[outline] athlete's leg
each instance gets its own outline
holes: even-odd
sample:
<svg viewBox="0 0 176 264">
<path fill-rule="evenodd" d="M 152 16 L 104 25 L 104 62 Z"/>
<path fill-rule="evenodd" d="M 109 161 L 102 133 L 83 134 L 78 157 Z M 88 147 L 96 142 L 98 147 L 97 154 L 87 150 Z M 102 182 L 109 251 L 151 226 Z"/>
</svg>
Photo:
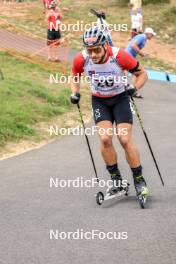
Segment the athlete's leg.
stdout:
<svg viewBox="0 0 176 264">
<path fill-rule="evenodd" d="M 111 177 L 112 182 L 112 186 L 109 190 L 110 194 L 114 194 L 121 190 L 122 179 L 120 171 L 118 167 L 117 156 L 117 154 L 114 147 L 112 142 L 113 136 L 113 126 L 111 122 L 109 121 L 102 121 L 98 123 L 97 123 L 99 138 L 100 138 L 101 150 L 102 156 L 104 160 L 106 165 L 106 169 L 107 169 Z"/>
<path fill-rule="evenodd" d="M 129 164 L 130 167 L 132 172 L 134 181 L 134 185 L 136 190 L 137 195 L 141 195 L 140 194 L 144 195 L 148 195 L 148 190 L 146 187 L 146 183 L 144 177 L 143 179 L 142 170 L 142 165 L 141 167 L 139 152 L 136 146 L 133 142 L 132 137 L 132 126 L 131 124 L 126 124 L 124 123 L 117 125 L 118 132 L 122 131 L 126 131 L 127 132 L 126 135 L 121 134 L 119 135 L 118 136 L 120 142 L 125 151 L 126 159 Z"/>
<path fill-rule="evenodd" d="M 101 121 L 97 123 L 98 133 L 100 139 L 101 153 L 104 160 L 106 164 L 110 166 L 117 163 L 117 154 L 115 150 L 112 142 L 113 134 L 113 126 L 111 122 L 109 121 Z"/>
<path fill-rule="evenodd" d="M 110 99 L 96 98 L 98 97 L 92 96 L 92 106 L 95 123 L 97 127 L 100 141 L 101 150 L 102 156 L 104 160 L 107 165 L 112 165 L 117 162 L 117 155 L 113 146 L 112 142 L 113 134 L 112 129 L 113 131 L 113 124 L 114 120 L 113 117 L 112 108 L 110 104 Z"/>
<path fill-rule="evenodd" d="M 106 169 L 107 169 L 110 175 L 113 182 L 113 186 L 110 190 L 111 193 L 116 193 L 118 190 L 118 186 L 122 184 L 121 183 L 122 178 L 119 171 L 117 161 L 117 154 L 115 150 L 112 142 L 113 136 L 113 122 L 114 122 L 111 104 L 111 99 L 99 99 L 95 97 L 92 97 L 92 105 L 95 122 L 98 129 L 98 134 L 100 139 L 101 153 L 106 165 Z"/>
<path fill-rule="evenodd" d="M 120 143 L 124 149 L 125 151 L 126 159 L 128 163 L 131 168 L 135 168 L 139 166 L 140 166 L 140 159 L 139 152 L 137 148 L 133 142 L 132 139 L 132 125 L 128 123 L 122 123 L 117 125 L 118 137 Z"/>
<path fill-rule="evenodd" d="M 51 49 L 52 43 L 52 37 L 53 39 L 52 35 L 52 31 L 49 29 L 48 28 L 47 35 L 47 46 L 48 56 L 48 60 L 51 61 L 52 59 L 52 47 Z"/>
<path fill-rule="evenodd" d="M 49 40 L 47 41 L 47 45 L 48 49 L 47 47 L 48 55 L 48 60 L 51 61 L 52 60 L 51 47 L 51 41 Z"/>
<path fill-rule="evenodd" d="M 55 57 L 55 30 L 52 30 L 48 29 L 47 37 L 48 53 L 48 60 L 50 61 L 54 61 Z"/>
<path fill-rule="evenodd" d="M 146 188 L 146 183 L 143 177 L 142 172 L 142 167 L 141 165 L 139 152 L 137 148 L 132 139 L 132 127 L 133 119 L 131 110 L 130 105 L 130 101 L 128 97 L 126 96 L 122 96 L 119 100 L 114 107 L 114 116 L 117 126 L 117 132 L 118 138 L 125 152 L 126 158 L 127 161 L 131 169 L 133 176 L 134 180 L 134 184 L 136 189 L 137 194 L 146 194 L 148 190 Z"/>
<path fill-rule="evenodd" d="M 59 49 L 61 34 L 59 30 L 56 31 L 55 29 L 54 36 L 55 39 L 53 48 L 54 52 L 54 59 L 55 61 L 59 61 Z"/>
<path fill-rule="evenodd" d="M 60 42 L 58 38 L 55 42 L 55 44 L 53 48 L 54 48 L 54 55 L 55 61 L 59 61 L 59 48 Z"/>
<path fill-rule="evenodd" d="M 53 52 L 54 60 L 56 61 L 58 58 L 58 49 L 57 40 L 55 40 L 53 47 Z"/>
</svg>

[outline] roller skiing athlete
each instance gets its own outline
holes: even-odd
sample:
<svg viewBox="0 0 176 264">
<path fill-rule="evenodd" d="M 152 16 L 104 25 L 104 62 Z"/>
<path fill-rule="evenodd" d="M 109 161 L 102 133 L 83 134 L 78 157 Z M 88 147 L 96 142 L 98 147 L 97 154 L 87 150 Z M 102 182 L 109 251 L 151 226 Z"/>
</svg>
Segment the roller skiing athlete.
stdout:
<svg viewBox="0 0 176 264">
<path fill-rule="evenodd" d="M 101 153 L 112 181 L 112 186 L 108 191 L 108 195 L 112 196 L 122 191 L 127 192 L 122 185 L 123 181 L 118 165 L 118 160 L 116 152 L 112 142 L 113 134 L 107 132 L 114 128 L 113 125 L 115 121 L 117 131 L 126 130 L 126 134 L 121 133 L 117 136 L 119 141 L 125 152 L 126 159 L 131 169 L 133 177 L 136 192 L 142 207 L 144 207 L 144 203 L 149 192 L 146 182 L 143 176 L 143 172 L 140 160 L 139 152 L 132 139 L 132 131 L 133 117 L 130 106 L 130 97 L 134 97 L 138 90 L 143 87 L 147 80 L 147 76 L 146 72 L 142 66 L 140 66 L 138 61 L 122 49 L 110 46 L 104 33 L 99 27 L 95 26 L 84 32 L 83 40 L 84 50 L 76 55 L 73 59 L 71 89 L 72 93 L 70 98 L 72 103 L 79 105 L 80 97 L 80 82 L 81 76 L 84 72 L 91 79 L 92 101 L 92 106 L 95 123 L 98 129 L 104 129 L 106 132 L 103 136 L 99 132 L 99 136 L 101 147 Z M 129 71 L 135 78 L 135 83 L 129 84 L 126 90 L 127 84 L 125 83 L 123 78 L 125 75 L 124 71 Z"/>
</svg>

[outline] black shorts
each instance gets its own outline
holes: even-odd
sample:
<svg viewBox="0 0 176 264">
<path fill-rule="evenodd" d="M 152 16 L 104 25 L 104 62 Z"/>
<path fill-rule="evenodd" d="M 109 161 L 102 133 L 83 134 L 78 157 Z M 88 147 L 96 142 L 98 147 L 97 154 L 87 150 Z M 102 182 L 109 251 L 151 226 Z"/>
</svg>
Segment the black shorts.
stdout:
<svg viewBox="0 0 176 264">
<path fill-rule="evenodd" d="M 116 125 L 122 123 L 127 123 L 132 124 L 133 122 L 133 115 L 131 109 L 130 103 L 130 99 L 126 92 L 124 92 L 120 94 L 109 98 L 101 98 L 94 96 L 92 96 L 92 104 L 94 119 L 96 124 L 101 121 L 109 121 L 113 124 L 115 120 Z"/>
<path fill-rule="evenodd" d="M 49 28 L 47 34 L 47 39 L 50 40 L 57 40 L 61 38 L 61 35 L 60 30 L 57 30 L 57 31 L 54 29 L 50 30 Z"/>
</svg>

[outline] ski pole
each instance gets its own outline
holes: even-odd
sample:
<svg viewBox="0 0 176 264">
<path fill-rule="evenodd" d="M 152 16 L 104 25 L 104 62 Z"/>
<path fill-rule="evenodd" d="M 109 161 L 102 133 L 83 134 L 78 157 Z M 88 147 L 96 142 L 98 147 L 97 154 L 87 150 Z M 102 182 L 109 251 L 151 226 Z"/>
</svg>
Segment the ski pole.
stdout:
<svg viewBox="0 0 176 264">
<path fill-rule="evenodd" d="M 104 25 L 102 17 L 102 14 L 101 13 L 96 11 L 97 10 L 91 9 L 90 8 L 90 12 L 98 18 L 100 19 L 101 24 L 103 31 L 104 29 Z"/>
<path fill-rule="evenodd" d="M 132 103 L 138 119 L 140 126 L 142 130 L 147 143 L 151 154 L 157 170 L 161 181 L 163 186 L 164 186 L 164 182 L 160 171 L 156 160 L 154 154 L 150 143 L 146 132 L 144 127 L 143 122 L 140 116 L 136 103 L 133 97 L 131 96 L 130 96 Z"/>
<path fill-rule="evenodd" d="M 86 136 L 85 128 L 85 124 L 83 120 L 83 116 L 81 111 L 79 103 L 77 105 L 81 121 L 83 127 L 86 140 L 89 151 L 89 152 L 91 159 L 93 167 L 97 181 L 98 183 L 99 181 L 99 180 L 95 164 L 92 152 L 89 141 L 87 134 Z"/>
<path fill-rule="evenodd" d="M 92 9 L 90 9 L 90 12 L 98 18 L 100 19 L 101 26 L 101 30 L 105 33 L 107 40 L 110 46 L 113 46 L 112 38 L 108 29 L 107 30 L 107 26 L 104 24 L 105 18 L 105 16 L 103 16 L 102 12 L 97 12 L 96 10 Z"/>
</svg>

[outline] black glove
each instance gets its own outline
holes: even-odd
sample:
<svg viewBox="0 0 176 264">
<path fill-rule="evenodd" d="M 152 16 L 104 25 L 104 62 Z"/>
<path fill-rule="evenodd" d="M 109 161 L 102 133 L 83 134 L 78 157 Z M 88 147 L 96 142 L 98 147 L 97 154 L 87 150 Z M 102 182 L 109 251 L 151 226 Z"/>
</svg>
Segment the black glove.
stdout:
<svg viewBox="0 0 176 264">
<path fill-rule="evenodd" d="M 98 19 L 99 18 L 103 18 L 105 21 L 106 17 L 106 16 L 104 12 L 101 12 L 97 14 Z"/>
<path fill-rule="evenodd" d="M 101 15 L 104 20 L 106 19 L 106 14 L 103 12 L 101 12 Z"/>
<path fill-rule="evenodd" d="M 130 84 L 130 86 L 129 84 L 126 90 L 129 96 L 135 96 L 136 92 L 137 94 L 137 89 L 134 85 Z"/>
<path fill-rule="evenodd" d="M 70 100 L 72 104 L 78 104 L 80 100 L 80 95 L 81 97 L 80 93 L 74 93 L 70 96 Z"/>
</svg>

